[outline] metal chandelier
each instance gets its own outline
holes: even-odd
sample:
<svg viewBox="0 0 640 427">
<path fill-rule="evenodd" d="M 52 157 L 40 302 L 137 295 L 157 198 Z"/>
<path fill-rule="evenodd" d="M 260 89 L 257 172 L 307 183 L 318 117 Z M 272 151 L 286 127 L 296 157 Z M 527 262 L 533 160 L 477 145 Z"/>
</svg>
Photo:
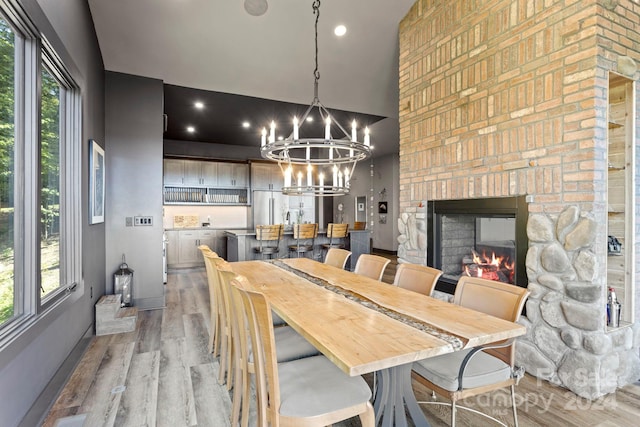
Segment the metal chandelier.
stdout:
<svg viewBox="0 0 640 427">
<path fill-rule="evenodd" d="M 369 130 L 365 127 L 363 142 L 357 141 L 357 123 L 353 120 L 350 133 L 336 120 L 320 101 L 318 95 L 318 88 L 320 76 L 318 69 L 318 27 L 320 0 L 314 0 L 312 6 L 315 16 L 315 59 L 314 82 L 314 99 L 302 117 L 293 117 L 293 131 L 286 139 L 276 140 L 275 133 L 276 124 L 272 120 L 269 131 L 263 127 L 261 141 L 261 156 L 266 159 L 277 161 L 284 175 L 283 193 L 293 195 L 337 196 L 349 194 L 350 180 L 357 162 L 369 158 L 371 154 Z M 299 130 L 306 122 L 310 114 L 315 108 L 324 124 L 324 135 L 313 138 L 299 138 Z M 340 132 L 340 137 L 334 137 L 332 130 Z"/>
</svg>

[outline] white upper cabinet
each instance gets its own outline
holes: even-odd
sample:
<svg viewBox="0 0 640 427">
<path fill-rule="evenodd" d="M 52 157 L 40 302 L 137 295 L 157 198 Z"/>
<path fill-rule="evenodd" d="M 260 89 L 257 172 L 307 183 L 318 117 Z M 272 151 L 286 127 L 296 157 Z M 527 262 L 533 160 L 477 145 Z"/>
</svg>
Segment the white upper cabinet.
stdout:
<svg viewBox="0 0 640 427">
<path fill-rule="evenodd" d="M 240 163 L 218 163 L 218 187 L 237 187 L 244 188 L 248 187 L 248 165 Z"/>
<path fill-rule="evenodd" d="M 279 191 L 282 189 L 283 181 L 283 176 L 280 167 L 274 163 L 251 163 L 251 187 L 255 190 L 272 190 Z"/>
<path fill-rule="evenodd" d="M 183 185 L 184 171 L 184 161 L 175 159 L 164 159 L 164 185 Z"/>
</svg>

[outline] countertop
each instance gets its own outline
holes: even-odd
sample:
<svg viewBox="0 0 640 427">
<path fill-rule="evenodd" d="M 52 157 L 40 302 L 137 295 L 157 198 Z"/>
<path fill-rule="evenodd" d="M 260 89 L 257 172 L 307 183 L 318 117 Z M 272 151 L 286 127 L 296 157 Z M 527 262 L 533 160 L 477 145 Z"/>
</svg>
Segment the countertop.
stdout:
<svg viewBox="0 0 640 427">
<path fill-rule="evenodd" d="M 236 236 L 236 237 L 243 236 L 255 236 L 256 234 L 255 229 L 231 230 L 228 229 L 224 231 L 229 235 Z M 367 232 L 370 230 L 349 230 L 349 233 Z M 286 230 L 283 235 L 293 235 L 293 230 Z M 327 229 L 318 230 L 318 234 L 326 234 Z"/>
<path fill-rule="evenodd" d="M 204 227 L 180 227 L 176 228 L 167 228 L 163 231 L 204 231 L 208 230 L 215 231 L 223 231 L 229 235 L 240 236 L 256 236 L 255 229 L 232 229 L 226 228 Z M 367 232 L 370 230 L 351 230 L 350 228 L 349 233 Z M 294 230 L 289 229 L 284 232 L 285 235 L 292 235 Z M 326 229 L 319 229 L 317 234 L 326 234 Z"/>
</svg>

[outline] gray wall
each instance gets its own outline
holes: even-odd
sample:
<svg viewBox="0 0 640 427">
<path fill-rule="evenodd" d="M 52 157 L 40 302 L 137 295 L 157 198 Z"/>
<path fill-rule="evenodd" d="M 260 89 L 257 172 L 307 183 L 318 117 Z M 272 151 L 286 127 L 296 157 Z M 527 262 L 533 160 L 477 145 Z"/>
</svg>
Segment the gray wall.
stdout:
<svg viewBox="0 0 640 427">
<path fill-rule="evenodd" d="M 108 146 L 105 153 L 106 171 L 106 270 L 107 292 L 111 293 L 113 289 L 113 273 L 118 269 L 124 252 L 128 266 L 134 270 L 133 282 L 134 302 L 140 309 L 164 307 L 164 288 L 162 276 L 162 241 L 163 225 L 162 220 L 163 96 L 163 82 L 158 80 L 112 72 L 106 72 L 106 135 Z M 153 226 L 126 226 L 125 217 L 153 216 Z"/>
<path fill-rule="evenodd" d="M 83 282 L 80 291 L 34 323 L 17 339 L 0 351 L 0 423 L 4 427 L 16 427 L 84 334 L 93 332 L 93 306 L 105 288 L 105 270 L 104 263 L 105 233 L 104 224 L 88 226 L 87 213 L 88 164 L 88 139 L 93 138 L 104 144 L 104 69 L 87 2 L 82 0 L 21 0 L 22 4 L 39 30 L 44 34 L 69 69 L 74 79 L 81 89 L 83 106 L 82 115 L 82 140 L 83 248 Z"/>
<path fill-rule="evenodd" d="M 373 190 L 373 206 L 374 214 L 373 219 L 375 224 L 372 236 L 373 242 L 372 247 L 392 251 L 397 251 L 398 247 L 398 229 L 397 220 L 399 209 L 399 156 L 396 154 L 386 156 L 374 159 Z M 383 201 L 383 197 L 387 202 L 388 206 L 388 211 L 385 224 L 380 222 L 380 216 L 378 212 L 378 202 Z M 386 190 L 385 198 L 382 194 L 382 190 Z"/>
<path fill-rule="evenodd" d="M 359 196 L 365 196 L 367 201 L 367 227 L 371 232 L 372 248 L 381 249 L 389 251 L 397 251 L 398 247 L 397 239 L 398 235 L 397 219 L 399 210 L 399 159 L 397 154 L 393 154 L 374 158 L 368 161 L 358 163 L 351 181 L 350 194 L 342 197 L 335 197 L 333 201 L 335 222 L 340 222 L 340 216 L 337 209 L 337 203 L 344 203 L 343 221 L 353 226 L 355 218 L 355 198 Z M 381 191 L 386 188 L 386 199 L 388 203 L 387 224 L 381 224 L 378 212 L 378 202 L 382 200 Z M 369 215 L 373 212 L 373 216 Z"/>
</svg>

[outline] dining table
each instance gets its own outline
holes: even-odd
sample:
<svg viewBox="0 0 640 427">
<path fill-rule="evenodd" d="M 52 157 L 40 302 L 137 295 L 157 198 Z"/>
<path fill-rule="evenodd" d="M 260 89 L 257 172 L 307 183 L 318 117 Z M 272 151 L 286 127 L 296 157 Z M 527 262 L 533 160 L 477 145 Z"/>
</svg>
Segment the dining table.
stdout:
<svg viewBox="0 0 640 427">
<path fill-rule="evenodd" d="M 498 342 L 526 334 L 525 326 L 430 297 L 307 258 L 293 258 L 264 261 L 246 261 L 230 263 L 234 273 L 247 277 L 250 288 L 265 295 L 273 310 L 344 372 L 351 376 L 374 373 L 377 385 L 374 391 L 374 408 L 376 415 L 376 425 L 403 427 L 409 425 L 407 414 L 415 426 L 429 426 L 428 422 L 415 397 L 411 381 L 411 370 L 413 362 L 435 356 Z"/>
</svg>

